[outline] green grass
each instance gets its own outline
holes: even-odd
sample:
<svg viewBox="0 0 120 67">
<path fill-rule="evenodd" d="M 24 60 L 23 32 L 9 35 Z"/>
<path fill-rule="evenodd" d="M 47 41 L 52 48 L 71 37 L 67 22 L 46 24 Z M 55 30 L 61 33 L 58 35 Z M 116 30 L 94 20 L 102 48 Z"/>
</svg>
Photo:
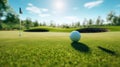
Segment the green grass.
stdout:
<svg viewBox="0 0 120 67">
<path fill-rule="evenodd" d="M 18 31 L 0 31 L 0 67 L 39 67 L 119 67 L 120 65 L 120 32 L 115 32 L 97 33 L 88 33 L 81 34 L 82 36 L 81 40 L 78 42 L 83 44 L 76 44 L 87 49 L 90 49 L 86 52 L 87 51 L 83 51 L 85 50 L 81 48 L 78 51 L 75 47 L 71 46 L 73 45 L 69 37 L 69 33 L 57 33 L 53 32 L 41 33 L 36 33 L 22 32 L 23 36 L 21 37 L 18 36 Z M 100 46 L 106 49 L 107 51 L 99 49 L 98 46 Z M 111 54 L 111 50 L 115 52 L 115 54 Z"/>
</svg>

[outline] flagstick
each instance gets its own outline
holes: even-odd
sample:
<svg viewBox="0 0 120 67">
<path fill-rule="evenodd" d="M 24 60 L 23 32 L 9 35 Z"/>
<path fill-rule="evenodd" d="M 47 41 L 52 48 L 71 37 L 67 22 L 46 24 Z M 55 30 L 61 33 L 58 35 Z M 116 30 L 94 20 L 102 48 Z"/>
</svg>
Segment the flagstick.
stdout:
<svg viewBox="0 0 120 67">
<path fill-rule="evenodd" d="M 21 18 L 20 21 L 19 20 L 20 24 L 19 36 L 20 38 L 22 36 L 21 25 Z M 21 17 L 22 11 L 20 7 L 19 9 L 19 13 L 20 17 Z"/>
<path fill-rule="evenodd" d="M 20 26 L 19 35 L 20 38 L 22 36 L 21 27 L 21 18 L 19 22 L 20 22 Z"/>
</svg>

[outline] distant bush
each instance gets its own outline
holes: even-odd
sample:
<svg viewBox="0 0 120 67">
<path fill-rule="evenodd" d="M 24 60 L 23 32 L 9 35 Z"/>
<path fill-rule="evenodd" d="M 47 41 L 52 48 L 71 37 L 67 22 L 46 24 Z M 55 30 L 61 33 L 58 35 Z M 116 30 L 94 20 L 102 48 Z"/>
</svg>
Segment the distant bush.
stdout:
<svg viewBox="0 0 120 67">
<path fill-rule="evenodd" d="M 33 29 L 23 30 L 26 32 L 49 32 L 49 30 L 40 28 L 36 28 L 38 29 Z"/>
<path fill-rule="evenodd" d="M 101 32 L 105 32 L 110 31 L 108 29 L 104 28 L 81 28 L 83 29 L 78 29 L 76 30 L 82 33 L 94 33 Z"/>
</svg>

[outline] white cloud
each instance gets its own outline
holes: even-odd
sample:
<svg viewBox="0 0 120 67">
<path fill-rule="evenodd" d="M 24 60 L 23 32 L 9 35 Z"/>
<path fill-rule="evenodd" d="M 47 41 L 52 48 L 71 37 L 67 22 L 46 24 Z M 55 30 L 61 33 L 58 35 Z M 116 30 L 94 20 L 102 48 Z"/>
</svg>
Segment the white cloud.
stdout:
<svg viewBox="0 0 120 67">
<path fill-rule="evenodd" d="M 51 15 L 49 14 L 43 14 L 43 12 L 48 12 L 48 9 L 44 8 L 40 8 L 36 6 L 32 5 L 34 4 L 28 3 L 28 7 L 27 5 L 26 10 L 28 10 L 30 13 L 35 14 L 41 17 L 47 17 Z"/>
<path fill-rule="evenodd" d="M 80 19 L 76 16 L 67 16 L 63 18 L 74 21 L 78 21 Z"/>
<path fill-rule="evenodd" d="M 49 14 L 41 14 L 38 16 L 43 17 L 47 17 L 51 15 Z"/>
<path fill-rule="evenodd" d="M 40 9 L 44 12 L 48 12 L 48 9 L 44 8 Z"/>
<path fill-rule="evenodd" d="M 96 0 L 98 1 L 89 2 L 84 4 L 84 7 L 88 8 L 92 8 L 97 6 L 103 3 L 103 0 Z"/>
<path fill-rule="evenodd" d="M 28 3 L 29 6 L 34 6 L 30 3 Z"/>
<path fill-rule="evenodd" d="M 32 13 L 39 14 L 41 13 L 40 9 L 38 7 L 34 6 L 33 5 L 29 3 L 27 8 L 25 9 Z"/>
</svg>

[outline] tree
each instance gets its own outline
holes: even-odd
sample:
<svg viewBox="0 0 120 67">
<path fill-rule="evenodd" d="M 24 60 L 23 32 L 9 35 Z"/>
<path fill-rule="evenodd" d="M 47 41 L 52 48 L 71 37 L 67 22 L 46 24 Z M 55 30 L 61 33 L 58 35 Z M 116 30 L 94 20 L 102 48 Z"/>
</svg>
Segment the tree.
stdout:
<svg viewBox="0 0 120 67">
<path fill-rule="evenodd" d="M 99 15 L 96 21 L 96 25 L 100 25 L 101 21 L 101 17 Z"/>
<path fill-rule="evenodd" d="M 34 23 L 34 27 L 40 26 L 39 25 L 38 21 L 35 21 Z"/>
<path fill-rule="evenodd" d="M 1 18 L 3 17 L 6 10 L 8 6 L 7 5 L 7 0 L 0 0 L 0 29 L 2 29 L 3 28 L 2 23 L 3 22 Z"/>
<path fill-rule="evenodd" d="M 10 6 L 9 7 L 8 0 L 0 0 L 0 23 L 0 28 L 3 29 L 3 27 L 2 25 L 6 25 L 4 27 L 6 27 L 6 29 L 11 28 L 9 29 L 18 28 L 15 26 L 18 26 L 19 21 L 19 17 L 18 16 Z M 4 17 L 6 18 L 3 20 L 1 18 Z"/>
<path fill-rule="evenodd" d="M 111 21 L 112 19 L 115 15 L 116 14 L 112 11 L 107 15 L 107 19 L 106 17 L 107 21 Z"/>
<path fill-rule="evenodd" d="M 112 25 L 120 25 L 120 16 L 115 15 L 115 12 L 110 12 L 107 17 L 107 21 L 110 21 Z"/>
<path fill-rule="evenodd" d="M 40 21 L 39 26 L 42 26 L 42 23 Z"/>
<path fill-rule="evenodd" d="M 88 23 L 88 27 L 90 27 L 93 23 L 92 19 L 89 19 Z"/>
<path fill-rule="evenodd" d="M 7 2 L 9 1 L 6 0 L 0 0 L 0 21 L 2 16 L 3 17 L 5 11 L 7 10 L 8 6 Z"/>
<path fill-rule="evenodd" d="M 29 28 L 33 26 L 32 22 L 30 18 L 27 18 L 25 21 L 25 25 L 26 29 L 31 29 Z"/>
<path fill-rule="evenodd" d="M 88 23 L 87 19 L 85 18 L 83 22 L 83 27 L 86 27 L 86 23 Z"/>
<path fill-rule="evenodd" d="M 52 20 L 50 22 L 50 26 L 53 27 L 55 27 L 56 26 Z"/>
<path fill-rule="evenodd" d="M 80 21 L 79 21 L 75 23 L 75 27 L 80 27 Z"/>
<path fill-rule="evenodd" d="M 100 24 L 102 26 L 104 21 L 102 18 Z"/>
<path fill-rule="evenodd" d="M 46 22 L 43 22 L 43 26 L 46 26 Z"/>
<path fill-rule="evenodd" d="M 111 20 L 113 25 L 117 25 L 118 21 L 117 22 L 118 18 L 119 17 L 115 16 L 114 17 L 113 16 Z"/>
<path fill-rule="evenodd" d="M 8 14 L 7 12 L 6 19 L 3 21 L 6 23 L 10 22 L 10 23 L 14 24 L 18 24 L 19 23 L 19 19 L 18 15 L 15 14 L 11 12 L 9 12 Z"/>
<path fill-rule="evenodd" d="M 71 27 L 73 27 L 74 29 L 75 24 L 74 26 L 74 22 L 72 22 Z"/>
<path fill-rule="evenodd" d="M 6 30 L 7 29 L 12 29 L 10 30 L 14 29 L 18 29 L 19 27 L 19 16 L 14 12 L 12 8 L 9 7 L 6 12 L 5 21 L 4 19 L 4 24 L 8 25 L 7 26 Z"/>
<path fill-rule="evenodd" d="M 118 25 L 120 25 L 120 14 L 118 17 Z"/>
<path fill-rule="evenodd" d="M 62 27 L 63 28 L 69 28 L 71 27 L 67 24 L 63 24 Z"/>
</svg>

